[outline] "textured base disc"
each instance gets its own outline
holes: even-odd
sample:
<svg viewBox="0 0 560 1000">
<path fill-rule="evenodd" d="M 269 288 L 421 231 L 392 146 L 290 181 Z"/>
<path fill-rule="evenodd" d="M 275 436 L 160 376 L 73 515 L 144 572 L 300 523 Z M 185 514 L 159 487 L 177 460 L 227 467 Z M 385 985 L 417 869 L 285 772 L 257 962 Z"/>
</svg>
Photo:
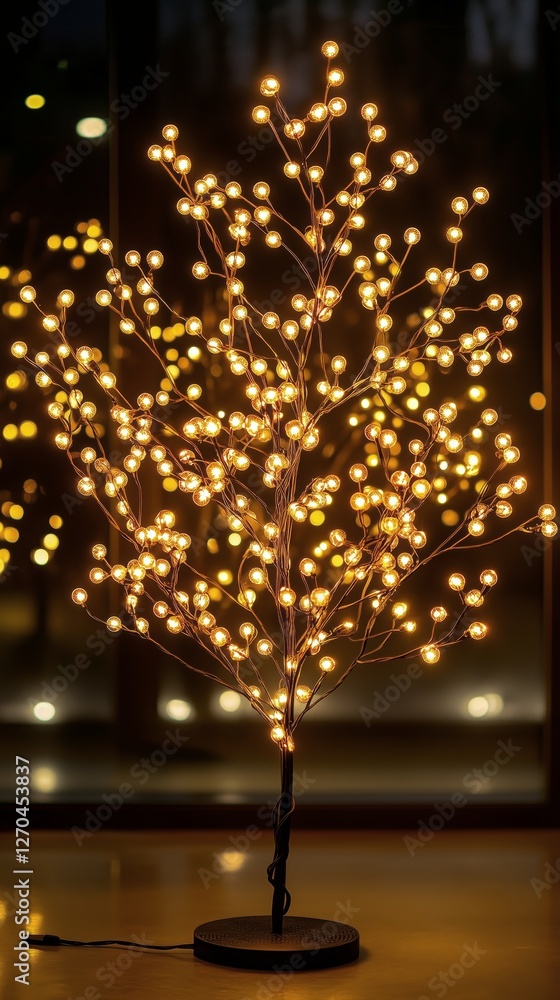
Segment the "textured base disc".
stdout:
<svg viewBox="0 0 560 1000">
<path fill-rule="evenodd" d="M 340 922 L 304 917 L 285 916 L 282 935 L 273 935 L 271 931 L 271 916 L 262 916 L 246 916 L 212 921 L 199 925 L 194 932 L 194 956 L 207 962 L 232 967 L 250 969 L 267 969 L 286 975 L 293 972 L 333 967 L 355 961 L 359 955 L 359 935 L 356 929 Z"/>
</svg>

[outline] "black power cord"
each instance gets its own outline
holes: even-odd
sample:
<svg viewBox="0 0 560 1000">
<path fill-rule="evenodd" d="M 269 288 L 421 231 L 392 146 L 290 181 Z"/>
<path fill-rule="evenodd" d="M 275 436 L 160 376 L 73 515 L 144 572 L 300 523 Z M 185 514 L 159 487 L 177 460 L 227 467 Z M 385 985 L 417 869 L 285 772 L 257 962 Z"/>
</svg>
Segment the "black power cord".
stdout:
<svg viewBox="0 0 560 1000">
<path fill-rule="evenodd" d="M 58 946 L 81 947 L 98 947 L 116 945 L 121 947 L 132 948 L 141 950 L 145 949 L 160 950 L 174 950 L 179 949 L 188 950 L 194 948 L 194 943 L 185 944 L 163 945 L 154 945 L 128 941 L 114 940 L 91 941 L 87 942 L 63 939 L 55 935 L 46 934 L 44 935 L 28 935 L 27 944 L 32 947 L 39 947 L 43 946 L 50 947 Z"/>
</svg>

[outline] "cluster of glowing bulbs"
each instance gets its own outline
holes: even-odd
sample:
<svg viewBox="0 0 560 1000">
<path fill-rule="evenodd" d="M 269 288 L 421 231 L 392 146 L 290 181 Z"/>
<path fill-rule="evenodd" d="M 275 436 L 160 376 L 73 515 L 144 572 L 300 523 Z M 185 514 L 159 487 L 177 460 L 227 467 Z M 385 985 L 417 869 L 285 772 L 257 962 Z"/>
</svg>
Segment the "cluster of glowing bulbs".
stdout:
<svg viewBox="0 0 560 1000">
<path fill-rule="evenodd" d="M 167 304 L 155 281 L 165 258 L 160 250 L 126 252 L 125 263 L 139 273 L 134 289 L 114 261 L 112 242 L 103 236 L 98 246 L 111 262 L 96 304 L 114 312 L 123 336 L 135 335 L 157 355 L 152 320 L 163 310 L 187 337 L 199 341 L 199 353 L 229 369 L 242 404 L 216 413 L 206 407 L 201 384 L 182 385 L 181 372 L 160 359 L 165 375 L 159 386 L 127 402 L 118 377 L 94 347 L 70 344 L 64 326 L 75 295 L 67 289 L 58 294 L 58 313 L 43 313 L 31 285 L 21 288 L 21 300 L 40 309 L 43 329 L 58 346 L 33 353 L 19 340 L 11 352 L 35 366 L 38 387 L 59 393 L 48 406 L 48 415 L 62 425 L 54 440 L 78 472 L 77 492 L 98 502 L 129 540 L 134 553 L 127 563 L 110 563 L 105 545 L 94 544 L 91 584 L 111 580 L 124 589 L 124 611 L 106 619 L 108 630 L 135 632 L 177 653 L 176 636 L 195 637 L 222 670 L 221 677 L 202 671 L 244 695 L 270 726 L 271 738 L 286 750 L 294 749 L 293 732 L 304 714 L 335 688 L 357 662 L 375 662 L 390 635 L 412 636 L 418 626 L 396 591 L 422 565 L 429 535 L 418 517 L 451 461 L 476 476 L 482 459 L 472 446 L 490 438 L 498 412 L 486 406 L 474 424 L 459 431 L 464 407 L 451 399 L 423 410 L 409 439 L 406 409 L 398 410 L 400 396 L 410 388 L 415 362 L 444 372 L 457 363 L 477 379 L 494 358 L 505 364 L 513 356 L 502 340 L 517 327 L 521 296 L 488 293 L 482 305 L 498 322 L 481 325 L 478 305 L 472 331 L 455 330 L 459 310 L 446 305 L 446 295 L 466 274 L 474 283 L 486 280 L 489 268 L 479 261 L 459 270 L 458 249 L 470 210 L 489 201 L 483 186 L 451 201 L 454 222 L 445 230 L 451 257 L 447 266 L 428 266 L 422 283 L 438 303 L 423 310 L 404 347 L 388 342 L 395 318 L 391 311 L 406 260 L 422 240 L 420 229 L 408 226 L 397 245 L 388 233 L 375 233 L 368 250 L 359 244 L 368 227 L 365 208 L 371 196 L 395 191 L 399 177 L 415 174 L 418 164 L 412 153 L 398 149 L 390 155 L 386 171 L 375 181 L 367 157 L 388 136 L 373 102 L 362 105 L 366 148 L 349 156 L 349 183 L 329 199 L 324 192 L 325 165 L 309 163 L 302 140 L 311 133 L 315 159 L 335 120 L 347 112 L 346 100 L 329 92 L 344 82 L 344 70 L 330 64 L 339 47 L 330 41 L 321 49 L 328 61 L 324 101 L 313 103 L 304 119 L 290 118 L 279 97 L 280 81 L 269 75 L 261 82 L 261 96 L 275 101 L 276 115 L 263 103 L 252 109 L 254 123 L 271 128 L 285 156 L 284 176 L 296 183 L 309 208 L 309 223 L 301 232 L 276 209 L 270 183 L 260 179 L 248 195 L 237 180 L 221 186 L 212 172 L 191 181 L 192 159 L 177 148 L 179 129 L 171 124 L 162 129 L 164 144 L 149 146 L 148 158 L 161 164 L 181 191 L 176 210 L 209 237 L 220 261 L 202 251 L 191 267 L 193 278 L 219 286 L 222 317 L 210 325 L 199 316 L 183 316 Z M 292 297 L 286 312 L 260 311 L 251 295 L 250 243 L 277 251 L 316 253 L 318 278 Z M 374 400 L 373 418 L 352 415 L 349 427 L 362 426 L 366 461 L 352 462 L 346 478 L 328 470 L 320 428 L 325 416 L 366 393 Z M 437 605 L 430 610 L 430 635 L 410 651 L 435 665 L 443 648 L 457 641 L 457 625 L 468 610 L 481 607 L 498 574 L 488 568 L 472 590 L 458 571 L 449 577 L 449 588 L 461 604 L 446 632 L 447 608 Z M 445 549 L 483 536 L 490 520 L 510 517 L 513 498 L 528 487 L 523 475 L 507 473 L 497 486 L 483 483 Z M 196 508 L 216 506 L 228 531 L 238 573 L 223 570 L 213 579 L 197 561 L 192 534 L 176 522 L 195 523 Z M 332 352 L 324 345 L 351 285 L 362 308 L 366 354 L 357 374 L 334 335 Z M 161 509 L 148 521 L 140 502 L 140 475 L 160 476 L 182 495 L 176 511 Z M 124 450 L 120 461 L 110 462 L 93 423 L 98 407 L 81 386 L 88 385 L 106 395 L 115 433 Z M 333 507 L 341 514 L 325 541 L 306 556 L 297 526 L 333 518 Z M 509 470 L 521 457 L 511 435 L 498 428 L 493 441 L 499 471 Z M 363 639 L 360 653 L 350 665 L 323 651 L 326 645 L 346 637 Z M 557 530 L 554 507 L 546 503 L 522 529 L 553 537 Z M 458 638 L 484 639 L 489 626 L 470 619 Z M 303 489 L 297 475 L 307 452 L 315 452 L 315 469 Z M 392 624 L 374 649 L 376 621 L 386 611 Z M 263 622 L 265 597 L 278 617 L 278 633 Z M 76 450 L 76 437 L 81 427 L 89 428 L 93 443 Z M 79 586 L 71 594 L 75 603 L 89 608 L 87 591 Z M 310 684 L 303 682 L 308 659 L 317 666 Z M 471 401 L 483 400 L 486 391 L 477 385 L 468 393 Z M 234 630 L 229 622 L 234 610 L 244 618 Z M 271 666 L 280 679 L 273 684 L 264 676 Z M 324 566 L 323 553 L 333 553 L 330 569 Z M 318 345 L 321 359 L 309 375 Z M 331 673 L 337 679 L 327 692 L 324 687 Z M 388 426 L 386 413 L 402 413 Z M 346 265 L 345 277 L 333 275 Z M 180 582 L 189 573 L 192 586 Z"/>
</svg>

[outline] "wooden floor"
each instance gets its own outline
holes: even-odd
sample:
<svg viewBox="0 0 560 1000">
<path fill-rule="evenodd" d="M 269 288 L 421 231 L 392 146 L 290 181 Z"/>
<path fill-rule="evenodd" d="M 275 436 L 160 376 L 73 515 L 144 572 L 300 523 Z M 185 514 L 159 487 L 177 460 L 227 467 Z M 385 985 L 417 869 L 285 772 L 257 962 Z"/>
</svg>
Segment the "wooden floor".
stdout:
<svg viewBox="0 0 560 1000">
<path fill-rule="evenodd" d="M 130 953 L 117 949 L 48 949 L 32 951 L 29 988 L 14 982 L 13 947 L 17 940 L 10 874 L 15 862 L 12 836 L 0 838 L 2 947 L 1 1000 L 110 1000 L 152 999 L 263 1000 L 276 996 L 288 1000 L 421 1000 L 449 995 L 454 1000 L 557 1000 L 560 995 L 560 833 L 556 831 L 440 831 L 421 847 L 404 843 L 405 832 L 294 831 L 289 870 L 293 914 L 349 921 L 361 931 L 362 957 L 356 964 L 335 970 L 287 975 L 221 969 L 196 960 L 190 952 Z M 265 872 L 271 853 L 270 831 L 261 831 L 250 841 L 241 830 L 179 833 L 113 833 L 102 830 L 78 844 L 69 832 L 35 833 L 32 840 L 31 931 L 82 940 L 136 937 L 157 944 L 190 942 L 195 924 L 220 917 L 267 912 L 270 898 Z"/>
</svg>

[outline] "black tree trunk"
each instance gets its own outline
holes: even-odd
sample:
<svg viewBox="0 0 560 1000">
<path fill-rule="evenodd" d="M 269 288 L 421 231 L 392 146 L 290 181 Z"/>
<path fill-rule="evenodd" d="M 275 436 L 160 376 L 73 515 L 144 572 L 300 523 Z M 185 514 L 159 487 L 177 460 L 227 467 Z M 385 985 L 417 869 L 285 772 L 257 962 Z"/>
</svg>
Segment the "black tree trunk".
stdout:
<svg viewBox="0 0 560 1000">
<path fill-rule="evenodd" d="M 286 867 L 289 850 L 289 845 L 291 822 L 291 817 L 295 804 L 293 793 L 293 751 L 281 748 L 281 794 L 275 805 L 273 813 L 273 823 L 275 847 L 274 859 L 268 869 L 268 878 L 273 888 L 272 911 L 272 934 L 281 934 L 283 927 L 283 918 L 289 909 L 291 898 L 286 886 Z"/>
</svg>

